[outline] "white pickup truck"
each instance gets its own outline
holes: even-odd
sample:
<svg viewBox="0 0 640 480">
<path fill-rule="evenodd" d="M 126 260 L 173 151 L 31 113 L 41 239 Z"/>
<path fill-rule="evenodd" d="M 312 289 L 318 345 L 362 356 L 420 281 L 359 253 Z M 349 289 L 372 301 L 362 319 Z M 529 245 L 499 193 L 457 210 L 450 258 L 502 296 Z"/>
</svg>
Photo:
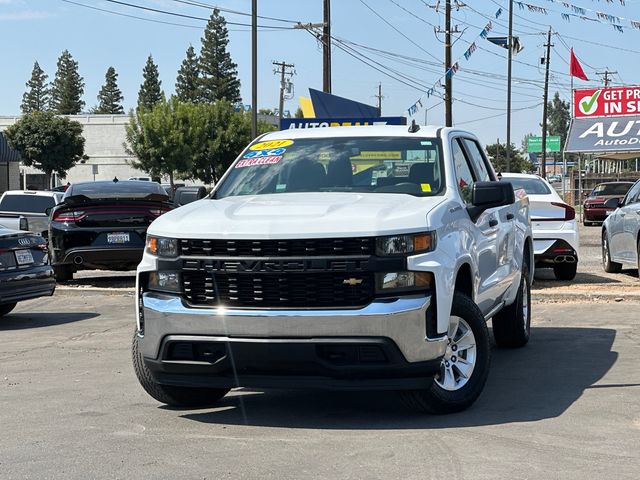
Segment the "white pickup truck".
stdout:
<svg viewBox="0 0 640 480">
<path fill-rule="evenodd" d="M 492 319 L 494 339 L 499 346 L 518 347 L 527 344 L 530 332 L 530 288 L 533 272 L 532 239 L 527 198 L 516 199 L 510 183 L 498 181 L 475 135 L 459 129 L 409 126 L 343 127 L 275 132 L 258 138 L 241 153 L 209 197 L 164 214 L 149 227 L 144 256 L 137 270 L 137 328 L 132 342 L 133 363 L 140 383 L 151 396 L 165 404 L 187 406 L 213 404 L 234 387 L 273 388 L 391 389 L 400 391 L 407 403 L 420 410 L 438 413 L 461 411 L 479 397 L 489 373 L 491 350 L 486 321 Z"/>
<path fill-rule="evenodd" d="M 0 198 L 0 225 L 9 229 L 31 231 L 47 237 L 49 224 L 49 211 L 62 200 L 63 192 L 23 190 L 11 190 L 2 194 Z"/>
</svg>

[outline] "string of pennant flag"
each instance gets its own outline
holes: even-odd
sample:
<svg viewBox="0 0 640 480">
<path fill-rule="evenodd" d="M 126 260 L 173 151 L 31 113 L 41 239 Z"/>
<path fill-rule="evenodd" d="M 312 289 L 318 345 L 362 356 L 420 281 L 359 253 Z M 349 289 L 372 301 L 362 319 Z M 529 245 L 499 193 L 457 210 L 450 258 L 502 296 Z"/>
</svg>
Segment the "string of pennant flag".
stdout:
<svg viewBox="0 0 640 480">
<path fill-rule="evenodd" d="M 640 21 L 633 20 L 604 12 L 574 5 L 568 2 L 559 0 L 547 0 L 548 2 L 560 5 L 571 11 L 571 13 L 561 12 L 537 5 L 521 1 L 513 2 L 518 6 L 520 10 L 527 10 L 530 12 L 548 15 L 550 12 L 559 13 L 562 19 L 568 22 L 573 18 L 581 19 L 579 20 L 610 24 L 617 32 L 624 33 L 625 21 L 632 28 L 640 30 Z M 624 0 L 620 0 L 620 5 L 626 6 Z M 590 13 L 595 14 L 595 18 L 587 15 Z M 609 3 L 613 3 L 613 0 L 605 0 Z"/>
<path fill-rule="evenodd" d="M 460 62 L 461 58 L 457 61 L 445 72 L 445 74 L 437 80 L 431 88 L 427 89 L 419 99 L 407 109 L 409 116 L 412 116 L 418 113 L 423 107 L 423 100 L 429 99 L 432 95 L 436 94 L 436 89 L 442 88 L 442 78 L 448 79 L 453 77 L 460 69 Z M 493 28 L 493 24 L 490 20 L 481 31 L 474 41 L 470 44 L 463 54 L 464 58 L 467 62 L 478 47 L 476 42 L 479 38 L 486 39 L 489 33 Z M 494 15 L 497 20 L 503 13 L 503 9 L 499 8 Z"/>
</svg>

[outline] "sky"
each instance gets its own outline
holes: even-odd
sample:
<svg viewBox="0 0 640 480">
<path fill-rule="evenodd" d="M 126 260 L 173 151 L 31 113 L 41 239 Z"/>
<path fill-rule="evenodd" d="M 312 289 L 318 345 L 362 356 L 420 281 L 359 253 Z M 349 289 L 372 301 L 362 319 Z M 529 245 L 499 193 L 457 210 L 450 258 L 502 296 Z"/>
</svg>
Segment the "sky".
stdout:
<svg viewBox="0 0 640 480">
<path fill-rule="evenodd" d="M 87 110 L 97 104 L 97 95 L 109 66 L 115 67 L 127 110 L 135 105 L 147 56 L 151 54 L 158 65 L 164 91 L 172 94 L 178 69 L 190 44 L 199 52 L 205 20 L 210 14 L 213 6 L 249 13 L 252 0 L 120 0 L 124 3 L 170 12 L 179 16 L 135 8 L 107 0 L 0 0 L 0 115 L 18 115 L 26 82 L 30 77 L 35 60 L 53 80 L 58 56 L 67 48 L 79 64 L 79 71 L 86 84 L 84 98 Z M 444 124 L 444 112 L 438 80 L 443 79 L 444 37 L 433 30 L 444 22 L 443 0 L 332 0 L 332 93 L 366 103 L 375 104 L 378 84 L 382 86 L 382 115 L 409 115 L 408 109 L 419 100 L 422 105 L 414 115 L 417 123 Z M 513 60 L 512 142 L 519 146 L 526 133 L 541 134 L 544 67 L 540 65 L 548 28 L 553 29 L 550 68 L 550 97 L 557 91 L 566 102 L 570 99 L 569 48 L 573 47 L 590 81 L 575 80 L 575 88 L 602 85 L 601 70 L 617 71 L 610 76 L 610 85 L 640 84 L 640 29 L 633 28 L 631 20 L 640 20 L 640 0 L 528 0 L 514 5 L 514 31 L 524 48 Z M 475 132 L 485 144 L 506 139 L 506 51 L 479 36 L 488 21 L 493 21 L 488 37 L 507 35 L 508 0 L 468 0 L 452 14 L 455 30 L 452 58 L 460 66 L 453 78 L 453 124 Z M 322 48 L 308 31 L 292 28 L 293 22 L 322 23 L 322 0 L 258 0 L 258 14 L 272 19 L 261 18 L 258 42 L 258 108 L 278 108 L 279 81 L 271 62 L 282 61 L 295 64 L 295 97 L 284 105 L 293 112 L 297 108 L 299 95 L 308 96 L 308 88 L 322 89 Z M 248 16 L 222 12 L 229 23 L 229 50 L 238 67 L 243 103 L 251 103 L 251 40 Z M 476 48 L 466 60 L 464 53 L 475 42 Z M 424 95 L 434 85 L 434 95 Z"/>
</svg>

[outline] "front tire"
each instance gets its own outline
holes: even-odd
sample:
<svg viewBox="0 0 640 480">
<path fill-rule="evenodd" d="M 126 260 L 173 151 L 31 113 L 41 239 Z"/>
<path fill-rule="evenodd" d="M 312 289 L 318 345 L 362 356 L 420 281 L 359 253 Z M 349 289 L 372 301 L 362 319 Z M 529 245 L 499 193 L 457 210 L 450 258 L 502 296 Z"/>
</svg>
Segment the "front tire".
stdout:
<svg viewBox="0 0 640 480">
<path fill-rule="evenodd" d="M 441 364 L 440 371 L 426 388 L 418 390 L 410 390 L 400 392 L 402 398 L 409 407 L 418 411 L 439 414 L 455 413 L 464 410 L 473 404 L 481 393 L 486 382 L 489 370 L 491 352 L 488 332 L 485 320 L 479 308 L 469 296 L 455 291 L 451 313 L 449 332 L 449 343 Z"/>
<path fill-rule="evenodd" d="M 606 231 L 603 231 L 602 238 L 602 256 L 603 268 L 605 272 L 610 273 L 620 273 L 622 269 L 622 264 L 614 262 L 611 259 L 609 243 Z"/>
<path fill-rule="evenodd" d="M 190 387 L 182 387 L 162 385 L 154 381 L 149 370 L 144 364 L 143 357 L 139 349 L 139 337 L 135 332 L 132 343 L 132 359 L 135 372 L 139 382 L 145 391 L 156 400 L 165 404 L 176 407 L 201 407 L 212 406 L 229 392 L 229 389 Z"/>
<path fill-rule="evenodd" d="M 556 280 L 563 280 L 567 281 L 572 280 L 575 278 L 577 271 L 577 262 L 575 263 L 564 263 L 554 264 L 553 269 Z"/>
<path fill-rule="evenodd" d="M 2 317 L 8 314 L 9 313 L 16 307 L 17 303 L 13 302 L 15 303 L 12 303 L 0 305 L 0 317 Z"/>
<path fill-rule="evenodd" d="M 510 305 L 505 307 L 493 317 L 492 321 L 493 335 L 496 343 L 499 347 L 512 348 L 517 348 L 522 347 L 528 343 L 530 336 L 531 310 L 530 309 L 531 302 L 530 291 L 530 278 L 528 269 L 525 264 L 521 274 L 521 280 L 516 300 Z"/>
</svg>

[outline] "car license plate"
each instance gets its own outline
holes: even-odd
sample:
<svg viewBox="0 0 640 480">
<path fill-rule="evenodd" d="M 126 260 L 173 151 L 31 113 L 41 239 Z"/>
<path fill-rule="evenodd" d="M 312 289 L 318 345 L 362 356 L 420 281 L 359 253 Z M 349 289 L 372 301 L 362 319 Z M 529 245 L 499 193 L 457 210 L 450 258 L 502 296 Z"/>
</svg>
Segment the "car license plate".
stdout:
<svg viewBox="0 0 640 480">
<path fill-rule="evenodd" d="M 18 265 L 23 265 L 27 264 L 34 263 L 34 260 L 31 251 L 27 250 L 19 250 L 15 251 L 16 260 Z"/>
<path fill-rule="evenodd" d="M 121 244 L 128 243 L 130 240 L 130 234 L 128 233 L 110 233 L 108 234 L 107 235 L 107 242 L 111 244 Z"/>
</svg>

